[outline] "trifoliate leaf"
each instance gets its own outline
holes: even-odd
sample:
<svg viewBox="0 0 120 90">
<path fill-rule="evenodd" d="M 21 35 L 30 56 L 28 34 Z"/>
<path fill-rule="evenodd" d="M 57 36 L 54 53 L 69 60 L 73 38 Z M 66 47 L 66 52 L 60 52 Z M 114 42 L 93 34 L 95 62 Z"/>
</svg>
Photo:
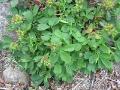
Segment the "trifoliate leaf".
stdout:
<svg viewBox="0 0 120 90">
<path fill-rule="evenodd" d="M 61 60 L 65 62 L 66 64 L 70 64 L 72 61 L 71 62 L 71 57 L 69 53 L 61 50 L 60 52 L 60 56 Z"/>
<path fill-rule="evenodd" d="M 39 31 L 43 31 L 49 28 L 50 27 L 46 24 L 38 24 L 38 26 L 37 30 Z"/>
<path fill-rule="evenodd" d="M 53 26 L 59 23 L 59 19 L 55 17 L 51 18 L 50 18 L 48 22 L 49 25 L 52 26 Z"/>
<path fill-rule="evenodd" d="M 60 64 L 56 64 L 54 67 L 54 73 L 58 75 L 62 72 L 62 68 Z"/>
<path fill-rule="evenodd" d="M 33 14 L 29 9 L 27 12 L 26 10 L 23 14 L 23 15 L 28 22 L 32 22 L 33 20 Z"/>
<path fill-rule="evenodd" d="M 38 4 L 37 6 L 36 4 L 33 9 L 33 14 L 34 16 L 37 15 L 39 8 Z"/>
</svg>

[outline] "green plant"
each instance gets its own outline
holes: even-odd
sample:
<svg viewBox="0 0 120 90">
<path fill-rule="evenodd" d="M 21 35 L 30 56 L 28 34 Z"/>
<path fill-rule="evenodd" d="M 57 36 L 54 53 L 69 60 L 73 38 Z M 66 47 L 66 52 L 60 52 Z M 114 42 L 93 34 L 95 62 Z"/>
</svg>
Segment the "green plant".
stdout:
<svg viewBox="0 0 120 90">
<path fill-rule="evenodd" d="M 61 81 L 59 80 L 70 82 L 75 73 L 80 70 L 89 75 L 92 72 L 97 72 L 95 71 L 101 68 L 111 70 L 112 68 L 112 64 L 115 60 L 117 63 L 120 59 L 120 37 L 119 39 L 120 33 L 120 21 L 119 17 L 120 11 L 120 0 L 113 1 L 115 0 L 104 0 L 101 2 L 94 5 L 89 5 L 88 0 L 50 0 L 44 1 L 46 0 L 39 0 L 42 2 L 37 2 L 36 6 L 33 1 L 30 6 L 24 5 L 25 7 L 18 5 L 19 0 L 12 0 L 14 1 L 12 10 L 14 14 L 13 15 L 7 30 L 16 32 L 18 36 L 18 40 L 16 42 L 12 42 L 11 38 L 5 37 L 4 42 L 0 44 L 3 49 L 9 49 L 17 61 L 31 76 L 32 81 L 37 85 L 44 83 L 44 85 L 48 86 L 48 81 L 52 79 Z M 109 7 L 108 5 L 109 2 Z"/>
</svg>

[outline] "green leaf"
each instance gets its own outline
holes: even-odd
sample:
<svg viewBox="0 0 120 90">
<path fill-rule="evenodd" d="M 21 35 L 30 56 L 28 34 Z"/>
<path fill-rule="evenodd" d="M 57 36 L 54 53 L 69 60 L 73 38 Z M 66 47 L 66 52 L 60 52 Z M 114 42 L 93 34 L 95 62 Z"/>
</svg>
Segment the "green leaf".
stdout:
<svg viewBox="0 0 120 90">
<path fill-rule="evenodd" d="M 107 69 L 112 69 L 113 65 L 111 61 L 103 59 L 101 59 L 102 63 L 104 64 Z"/>
<path fill-rule="evenodd" d="M 49 58 L 52 64 L 54 65 L 59 59 L 59 54 L 58 54 L 54 52 L 50 54 Z"/>
<path fill-rule="evenodd" d="M 58 75 L 61 74 L 62 70 L 62 68 L 60 64 L 56 64 L 54 68 L 54 73 Z"/>
<path fill-rule="evenodd" d="M 116 62 L 119 62 L 120 60 L 120 51 L 116 51 L 114 54 L 114 58 Z"/>
<path fill-rule="evenodd" d="M 62 75 L 61 76 L 63 81 L 71 82 L 72 81 L 72 77 L 73 76 L 69 75 L 69 73 L 62 73 Z"/>
<path fill-rule="evenodd" d="M 4 43 L 11 43 L 12 42 L 12 38 L 8 36 L 5 36 L 3 37 Z"/>
<path fill-rule="evenodd" d="M 19 1 L 17 0 L 13 0 L 10 2 L 11 6 L 12 7 L 16 7 Z"/>
<path fill-rule="evenodd" d="M 72 33 L 73 37 L 79 42 L 85 42 L 86 38 L 85 40 L 85 37 L 82 36 L 79 31 L 76 31 Z"/>
<path fill-rule="evenodd" d="M 70 30 L 70 26 L 66 25 L 62 25 L 61 31 L 64 32 L 68 33 Z"/>
<path fill-rule="evenodd" d="M 100 50 L 104 53 L 108 53 L 109 54 L 111 52 L 109 47 L 105 45 L 101 45 L 100 48 Z"/>
<path fill-rule="evenodd" d="M 72 2 L 72 0 L 68 0 L 65 2 L 70 3 Z"/>
<path fill-rule="evenodd" d="M 98 59 L 98 68 L 101 69 L 105 68 L 105 66 L 100 59 L 99 61 Z"/>
<path fill-rule="evenodd" d="M 88 41 L 89 43 L 88 44 L 92 49 L 96 49 L 99 45 L 95 39 L 90 40 Z"/>
<path fill-rule="evenodd" d="M 63 50 L 66 51 L 71 52 L 75 50 L 75 51 L 79 51 L 81 48 L 82 47 L 81 44 L 70 44 L 65 46 L 64 45 Z"/>
<path fill-rule="evenodd" d="M 120 40 L 119 38 L 116 42 L 116 45 L 120 51 Z"/>
<path fill-rule="evenodd" d="M 38 86 L 39 85 L 43 82 L 43 78 L 44 79 L 42 75 L 44 74 L 38 75 L 40 74 L 35 74 L 31 76 L 32 81 Z"/>
<path fill-rule="evenodd" d="M 0 0 L 0 3 L 3 3 L 4 1 L 5 0 Z"/>
<path fill-rule="evenodd" d="M 77 61 L 77 66 L 79 69 L 87 67 L 86 66 L 86 62 L 85 64 L 84 60 L 81 59 Z"/>
<path fill-rule="evenodd" d="M 0 52 L 3 48 L 3 45 L 1 41 L 0 44 Z"/>
<path fill-rule="evenodd" d="M 34 62 L 39 62 L 41 60 L 42 56 L 35 56 L 33 59 Z"/>
<path fill-rule="evenodd" d="M 30 32 L 29 35 L 30 40 L 34 41 L 34 43 L 37 39 L 36 36 L 34 32 Z"/>
<path fill-rule="evenodd" d="M 48 24 L 51 26 L 53 26 L 59 23 L 59 19 L 55 17 L 53 17 L 48 20 Z"/>
<path fill-rule="evenodd" d="M 49 28 L 50 27 L 46 24 L 38 24 L 38 26 L 37 30 L 39 31 L 43 31 Z"/>
<path fill-rule="evenodd" d="M 72 63 L 70 54 L 67 52 L 61 50 L 60 52 L 60 56 L 61 60 L 65 62 L 65 64 L 71 64 Z"/>
<path fill-rule="evenodd" d="M 65 24 L 70 23 L 64 20 L 61 19 L 58 21 Z"/>
<path fill-rule="evenodd" d="M 62 32 L 58 29 L 57 29 L 53 32 L 57 37 L 62 38 L 61 35 L 62 37 Z"/>
<path fill-rule="evenodd" d="M 26 63 L 26 62 L 30 62 L 31 60 L 30 56 L 26 54 L 24 54 L 21 58 L 21 60 L 19 61 Z"/>
<path fill-rule="evenodd" d="M 48 81 L 49 78 L 47 74 L 44 78 L 44 84 L 46 87 L 47 89 L 49 86 L 49 79 Z"/>
<path fill-rule="evenodd" d="M 2 49 L 6 49 L 9 48 L 9 47 L 12 42 L 12 38 L 8 36 L 4 36 L 3 39 L 3 41 L 1 43 Z"/>
<path fill-rule="evenodd" d="M 82 46 L 82 45 L 78 43 L 79 44 L 74 44 L 75 48 L 75 51 L 77 51 L 81 50 Z"/>
<path fill-rule="evenodd" d="M 111 14 L 108 10 L 106 13 L 106 20 L 110 21 L 112 16 L 111 15 Z"/>
<path fill-rule="evenodd" d="M 70 40 L 71 38 L 69 34 L 70 33 L 62 33 L 61 38 L 66 44 L 70 44 Z"/>
<path fill-rule="evenodd" d="M 75 47 L 72 43 L 71 45 L 67 45 L 63 47 L 63 50 L 66 51 L 71 52 L 75 50 Z"/>
<path fill-rule="evenodd" d="M 74 73 L 73 72 L 73 67 L 70 65 L 65 65 L 67 74 L 69 74 L 71 77 Z"/>
<path fill-rule="evenodd" d="M 36 16 L 38 12 L 39 8 L 38 4 L 37 6 L 36 4 L 33 9 L 33 16 Z"/>
<path fill-rule="evenodd" d="M 43 31 L 41 38 L 43 41 L 47 41 L 50 40 L 51 36 L 51 33 L 47 31 L 45 31 L 44 33 Z"/>
<path fill-rule="evenodd" d="M 33 20 L 33 14 L 30 10 L 26 10 L 28 11 L 23 12 L 23 16 L 25 17 L 28 22 L 32 22 Z"/>
<path fill-rule="evenodd" d="M 39 62 L 36 64 L 38 65 L 36 66 L 41 68 L 43 64 L 40 62 Z"/>
<path fill-rule="evenodd" d="M 100 52 L 99 55 L 100 59 L 106 60 L 110 60 L 111 58 L 111 54 L 103 53 Z"/>
<path fill-rule="evenodd" d="M 85 52 L 84 57 L 85 59 L 89 59 L 91 57 L 92 53 L 90 51 L 86 51 L 88 52 Z"/>
<path fill-rule="evenodd" d="M 67 18 L 66 16 L 66 21 L 70 23 L 70 24 L 75 23 L 75 21 L 73 17 L 68 16 Z"/>
<path fill-rule="evenodd" d="M 47 10 L 47 14 L 50 16 L 55 16 L 55 12 L 56 12 L 54 8 L 52 7 L 50 7 L 45 10 Z"/>
<path fill-rule="evenodd" d="M 111 69 L 112 67 L 111 54 L 102 53 L 98 54 L 100 55 L 100 59 L 103 64 L 104 64 L 107 69 Z"/>
<path fill-rule="evenodd" d="M 21 29 L 27 31 L 31 29 L 32 25 L 31 21 L 30 23 L 26 22 L 25 22 L 21 25 Z"/>
<path fill-rule="evenodd" d="M 97 63 L 99 59 L 99 55 L 96 53 L 92 53 L 90 57 L 89 58 L 89 63 L 93 64 Z"/>
<path fill-rule="evenodd" d="M 31 71 L 34 70 L 34 62 L 30 62 L 29 61 L 28 66 Z"/>
<path fill-rule="evenodd" d="M 95 72 L 96 70 L 96 65 L 94 64 L 88 64 L 87 69 L 91 72 Z"/>
<path fill-rule="evenodd" d="M 49 19 L 50 18 L 45 17 L 43 17 L 37 21 L 42 24 L 47 24 Z"/>
<path fill-rule="evenodd" d="M 19 63 L 22 67 L 23 68 L 26 70 L 28 69 L 28 62 L 21 62 Z"/>
<path fill-rule="evenodd" d="M 61 39 L 58 37 L 54 35 L 51 37 L 51 42 L 52 44 L 61 45 L 62 43 Z"/>
<path fill-rule="evenodd" d="M 18 12 L 17 8 L 13 8 L 15 7 L 11 8 L 10 9 L 11 13 L 12 11 L 12 15 L 18 14 Z"/>
</svg>

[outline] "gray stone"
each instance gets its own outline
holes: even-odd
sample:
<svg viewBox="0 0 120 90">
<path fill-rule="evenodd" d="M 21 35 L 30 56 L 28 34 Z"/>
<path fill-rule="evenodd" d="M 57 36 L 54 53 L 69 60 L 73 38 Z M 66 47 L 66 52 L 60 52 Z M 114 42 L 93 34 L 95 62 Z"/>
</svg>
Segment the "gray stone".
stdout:
<svg viewBox="0 0 120 90">
<path fill-rule="evenodd" d="M 29 81 L 28 75 L 23 71 L 18 68 L 11 66 L 10 66 L 4 70 L 3 73 L 3 77 L 5 82 L 10 84 L 13 85 L 22 84 L 26 86 L 28 85 Z"/>
</svg>

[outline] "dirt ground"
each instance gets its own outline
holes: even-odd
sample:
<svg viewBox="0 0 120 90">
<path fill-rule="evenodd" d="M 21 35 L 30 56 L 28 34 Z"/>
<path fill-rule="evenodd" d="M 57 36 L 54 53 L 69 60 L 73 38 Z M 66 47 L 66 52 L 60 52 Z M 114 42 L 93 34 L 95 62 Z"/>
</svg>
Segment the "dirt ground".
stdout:
<svg viewBox="0 0 120 90">
<path fill-rule="evenodd" d="M 118 64 L 114 64 L 114 67 L 112 72 L 109 72 L 105 70 L 102 70 L 96 73 L 89 75 L 85 75 L 80 72 L 77 73 L 74 77 L 74 79 L 72 83 L 68 84 L 65 83 L 60 86 L 55 85 L 55 84 L 53 81 L 51 84 L 51 89 L 54 90 L 120 90 L 120 63 L 116 63 Z M 7 2 L 3 3 L 0 3 L 0 40 L 2 40 L 2 36 L 6 34 L 10 34 L 5 31 L 6 24 L 7 26 L 7 21 L 6 17 L 9 13 L 9 3 L 5 3 Z M 3 83 L 2 76 L 2 71 L 4 71 L 7 66 L 10 62 L 9 63 L 8 58 L 9 54 L 6 52 L 0 52 L 0 86 L 6 87 L 1 83 Z M 39 90 L 43 90 L 42 88 L 44 87 L 40 87 Z M 0 87 L 0 90 L 4 90 L 5 89 L 1 89 Z M 8 88 L 7 90 L 9 90 Z M 31 90 L 33 90 L 32 88 Z M 14 38 L 14 35 L 13 36 Z"/>
</svg>

